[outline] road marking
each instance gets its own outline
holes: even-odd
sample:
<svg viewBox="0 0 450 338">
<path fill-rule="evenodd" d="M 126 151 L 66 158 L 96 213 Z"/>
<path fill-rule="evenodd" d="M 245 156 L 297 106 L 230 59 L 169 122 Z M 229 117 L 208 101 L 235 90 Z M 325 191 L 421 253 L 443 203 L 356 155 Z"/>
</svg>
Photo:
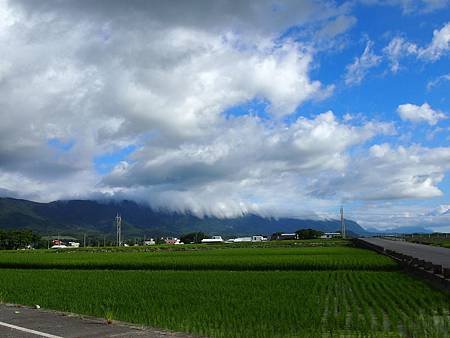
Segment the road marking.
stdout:
<svg viewBox="0 0 450 338">
<path fill-rule="evenodd" d="M 33 330 L 10 324 L 6 323 L 0 321 L 0 325 L 14 329 L 28 333 L 30 333 L 38 335 L 42 337 L 55 338 L 64 338 L 62 337 L 46 333 Z"/>
</svg>

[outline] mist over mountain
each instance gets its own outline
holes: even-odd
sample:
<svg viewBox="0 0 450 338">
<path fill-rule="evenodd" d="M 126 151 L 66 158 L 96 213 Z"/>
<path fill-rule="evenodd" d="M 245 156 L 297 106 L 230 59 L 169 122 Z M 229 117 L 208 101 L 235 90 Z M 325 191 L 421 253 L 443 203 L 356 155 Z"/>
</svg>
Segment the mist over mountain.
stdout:
<svg viewBox="0 0 450 338">
<path fill-rule="evenodd" d="M 182 213 L 166 211 L 156 211 L 149 207 L 127 200 L 102 202 L 90 200 L 79 200 L 57 201 L 46 203 L 39 203 L 31 201 L 8 198 L 0 198 L 0 228 L 26 228 L 31 229 L 43 235 L 52 235 L 56 233 L 77 236 L 85 232 L 94 235 L 108 234 L 112 236 L 115 234 L 114 218 L 118 212 L 123 218 L 123 231 L 126 236 L 174 236 L 193 231 L 202 231 L 209 234 L 218 234 L 226 236 L 238 236 L 256 234 L 263 234 L 267 235 L 277 232 L 291 232 L 304 228 L 309 228 L 329 232 L 337 231 L 340 227 L 340 221 L 334 219 L 314 220 L 290 218 L 273 218 L 250 214 L 239 217 L 229 218 L 220 218 L 208 216 L 201 218 L 190 213 Z M 369 233 L 354 221 L 346 220 L 347 230 L 352 233 L 361 235 Z"/>
</svg>

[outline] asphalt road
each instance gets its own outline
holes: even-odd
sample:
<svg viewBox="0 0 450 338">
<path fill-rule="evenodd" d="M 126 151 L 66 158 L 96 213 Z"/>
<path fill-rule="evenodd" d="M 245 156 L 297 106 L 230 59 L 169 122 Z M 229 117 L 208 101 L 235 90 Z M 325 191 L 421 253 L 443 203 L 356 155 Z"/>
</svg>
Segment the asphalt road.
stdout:
<svg viewBox="0 0 450 338">
<path fill-rule="evenodd" d="M 119 323 L 107 324 L 105 319 L 101 319 L 60 312 L 13 305 L 0 304 L 0 337 L 11 338 L 46 337 L 50 338 L 67 337 L 81 337 L 85 338 L 90 337 L 116 337 L 120 338 L 129 337 L 163 338 L 174 337 L 193 337 L 180 333 L 176 333 L 129 325 L 125 323 Z"/>
<path fill-rule="evenodd" d="M 446 268 L 450 268 L 450 249 L 446 248 L 407 242 L 405 241 L 391 240 L 379 238 L 361 238 L 361 240 L 365 241 L 372 244 L 377 245 L 390 250 L 416 258 L 424 260 L 432 263 L 437 265 L 441 265 Z"/>
</svg>

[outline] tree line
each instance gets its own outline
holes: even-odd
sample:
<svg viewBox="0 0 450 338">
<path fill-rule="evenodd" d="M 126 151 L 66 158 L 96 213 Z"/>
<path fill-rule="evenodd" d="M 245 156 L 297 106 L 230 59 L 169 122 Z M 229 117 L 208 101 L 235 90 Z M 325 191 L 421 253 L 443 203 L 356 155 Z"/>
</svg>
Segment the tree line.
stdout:
<svg viewBox="0 0 450 338">
<path fill-rule="evenodd" d="M 0 249 L 16 249 L 25 248 L 29 246 L 33 246 L 39 242 L 41 237 L 30 230 L 0 230 Z"/>
<path fill-rule="evenodd" d="M 309 229 L 301 229 L 296 231 L 292 237 L 288 239 L 296 239 L 300 240 L 305 239 L 311 239 L 320 238 L 324 233 L 324 232 L 308 228 Z M 280 232 L 276 232 L 271 235 L 271 240 L 277 240 L 284 239 L 282 235 L 284 233 Z"/>
</svg>

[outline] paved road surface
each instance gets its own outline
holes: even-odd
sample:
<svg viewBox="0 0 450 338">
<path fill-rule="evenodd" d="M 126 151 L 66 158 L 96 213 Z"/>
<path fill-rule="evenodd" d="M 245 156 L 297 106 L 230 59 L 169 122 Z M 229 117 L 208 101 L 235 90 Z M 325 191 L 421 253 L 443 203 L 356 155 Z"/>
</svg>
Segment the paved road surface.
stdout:
<svg viewBox="0 0 450 338">
<path fill-rule="evenodd" d="M 430 262 L 437 265 L 441 265 L 446 268 L 450 268 L 450 249 L 446 248 L 407 242 L 405 241 L 391 240 L 379 238 L 360 238 L 369 243 L 380 246 L 387 249 L 403 254 L 407 255 Z"/>
<path fill-rule="evenodd" d="M 141 328 L 123 323 L 106 324 L 105 320 L 90 317 L 86 317 L 54 311 L 9 305 L 0 304 L 0 337 L 11 338 L 27 338 L 46 337 L 50 338 L 67 337 L 81 337 L 85 338 L 90 337 L 115 337 L 119 338 L 130 337 L 162 338 L 175 337 L 192 337 L 187 335 L 146 328 Z"/>
</svg>

